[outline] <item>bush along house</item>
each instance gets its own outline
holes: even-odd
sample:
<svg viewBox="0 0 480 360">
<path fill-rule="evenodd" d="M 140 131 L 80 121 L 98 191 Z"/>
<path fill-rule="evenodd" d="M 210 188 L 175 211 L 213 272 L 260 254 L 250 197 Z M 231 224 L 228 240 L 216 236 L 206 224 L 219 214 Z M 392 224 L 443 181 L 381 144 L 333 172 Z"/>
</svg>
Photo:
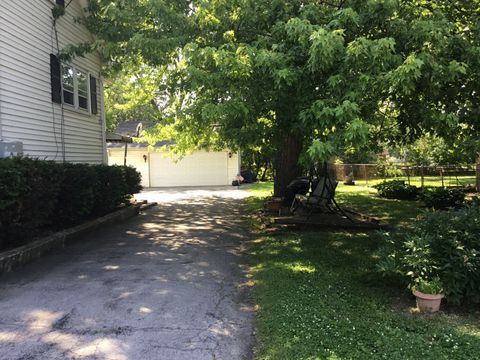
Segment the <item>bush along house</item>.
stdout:
<svg viewBox="0 0 480 360">
<path fill-rule="evenodd" d="M 88 0 L 36 0 L 34 1 L 3 1 L 0 6 L 0 157 L 20 155 L 41 159 L 79 163 L 106 163 L 105 123 L 102 85 L 100 76 L 101 64 L 100 54 L 89 53 L 82 57 L 76 57 L 69 61 L 60 60 L 59 53 L 68 45 L 78 45 L 93 41 L 92 35 L 79 19 L 87 15 Z"/>
</svg>

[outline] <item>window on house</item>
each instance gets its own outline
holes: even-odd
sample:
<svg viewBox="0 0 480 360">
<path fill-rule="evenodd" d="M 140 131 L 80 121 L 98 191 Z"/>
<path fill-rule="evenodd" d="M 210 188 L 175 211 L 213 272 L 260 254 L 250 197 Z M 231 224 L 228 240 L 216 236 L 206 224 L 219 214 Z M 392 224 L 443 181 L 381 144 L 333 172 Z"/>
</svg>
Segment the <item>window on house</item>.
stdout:
<svg viewBox="0 0 480 360">
<path fill-rule="evenodd" d="M 72 105 L 75 105 L 74 96 L 75 90 L 74 71 L 72 67 L 68 65 L 63 65 L 62 68 L 62 79 L 63 95 L 63 99 L 64 103 Z"/>
<path fill-rule="evenodd" d="M 76 75 L 78 91 L 78 107 L 83 109 L 88 110 L 88 81 L 87 74 L 81 71 L 77 70 Z"/>
<path fill-rule="evenodd" d="M 97 80 L 94 76 L 71 65 L 61 63 L 57 55 L 50 54 L 51 88 L 52 101 L 61 104 L 63 99 L 63 104 L 68 104 L 78 109 L 85 110 L 93 114 L 97 114 L 98 109 L 97 98 Z"/>
</svg>

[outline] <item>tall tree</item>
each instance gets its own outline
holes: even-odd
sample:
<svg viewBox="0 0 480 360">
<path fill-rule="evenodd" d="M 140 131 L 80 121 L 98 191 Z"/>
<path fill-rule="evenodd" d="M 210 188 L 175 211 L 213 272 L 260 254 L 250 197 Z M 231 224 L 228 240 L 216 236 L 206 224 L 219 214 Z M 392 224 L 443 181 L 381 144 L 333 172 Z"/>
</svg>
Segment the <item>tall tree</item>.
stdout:
<svg viewBox="0 0 480 360">
<path fill-rule="evenodd" d="M 303 165 L 328 159 L 340 150 L 360 148 L 372 140 L 412 141 L 427 132 L 450 139 L 460 132 L 474 140 L 479 131 L 478 87 L 480 83 L 479 0 L 450 1 L 446 0 L 201 0 L 197 1 L 151 0 L 96 0 L 91 3 L 90 27 L 99 34 L 97 43 L 114 64 L 131 62 L 132 57 L 162 73 L 158 88 L 165 101 L 161 104 L 162 126 L 175 136 L 179 146 L 243 147 L 266 143 L 276 150 L 275 173 L 275 195 L 282 195 L 289 181 L 301 173 Z"/>
</svg>

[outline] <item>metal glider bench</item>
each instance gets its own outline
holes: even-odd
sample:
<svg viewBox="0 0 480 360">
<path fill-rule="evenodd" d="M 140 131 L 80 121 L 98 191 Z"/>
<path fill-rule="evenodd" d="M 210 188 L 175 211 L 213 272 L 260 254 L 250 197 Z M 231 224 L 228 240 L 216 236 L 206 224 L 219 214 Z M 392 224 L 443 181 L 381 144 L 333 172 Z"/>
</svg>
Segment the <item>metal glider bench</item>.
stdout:
<svg viewBox="0 0 480 360">
<path fill-rule="evenodd" d="M 354 222 L 339 205 L 335 200 L 335 191 L 339 181 L 334 181 L 328 176 L 322 176 L 318 178 L 318 182 L 315 188 L 308 196 L 297 194 L 293 200 L 290 209 L 290 213 L 296 213 L 299 208 L 305 208 L 308 212 L 308 218 L 315 212 L 320 213 L 339 213 L 344 216 L 352 222 Z"/>
</svg>

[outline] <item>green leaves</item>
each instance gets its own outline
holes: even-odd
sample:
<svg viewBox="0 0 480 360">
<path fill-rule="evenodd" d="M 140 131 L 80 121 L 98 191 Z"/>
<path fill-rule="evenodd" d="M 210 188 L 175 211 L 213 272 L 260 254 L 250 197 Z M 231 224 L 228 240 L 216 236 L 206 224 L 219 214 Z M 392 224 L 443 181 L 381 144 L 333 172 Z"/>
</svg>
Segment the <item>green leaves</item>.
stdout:
<svg viewBox="0 0 480 360">
<path fill-rule="evenodd" d="M 312 25 L 309 20 L 305 19 L 295 18 L 291 18 L 284 27 L 289 38 L 299 43 L 303 47 L 308 47 L 309 45 L 312 34 L 318 26 Z"/>
<path fill-rule="evenodd" d="M 325 161 L 329 161 L 335 153 L 335 148 L 331 142 L 326 142 L 319 140 L 314 140 L 312 144 L 307 151 L 308 155 L 313 162 L 317 163 L 321 163 Z"/>
<path fill-rule="evenodd" d="M 457 303 L 464 301 L 478 301 L 480 297 L 480 259 L 478 250 L 480 245 L 478 234 L 480 230 L 480 208 L 473 204 L 457 210 L 426 212 L 423 218 L 417 221 L 414 228 L 400 236 L 388 245 L 384 252 L 383 257 L 388 259 L 386 263 L 382 260 L 380 269 L 382 268 L 388 272 L 401 273 L 409 283 L 419 278 L 431 280 L 438 277 L 442 283 L 448 302 Z M 397 259 L 393 265 L 391 258 Z"/>
<path fill-rule="evenodd" d="M 451 61 L 450 61 L 447 68 L 448 70 L 448 74 L 447 74 L 450 79 L 454 80 L 459 77 L 459 76 L 464 75 L 467 73 L 467 67 L 468 65 L 462 62 L 458 62 L 457 60 L 453 60 Z"/>
<path fill-rule="evenodd" d="M 417 57 L 419 56 L 412 54 L 405 59 L 404 63 L 397 68 L 391 73 L 390 80 L 392 81 L 392 85 L 393 89 L 405 95 L 410 95 L 415 91 L 417 82 L 420 78 L 422 74 L 422 68 L 425 62 Z"/>
<path fill-rule="evenodd" d="M 338 30 L 330 31 L 322 28 L 312 33 L 310 37 L 312 44 L 309 51 L 310 57 L 308 62 L 311 72 L 322 71 L 326 71 L 334 65 L 335 60 L 342 57 L 342 53 L 344 50 L 344 30 Z"/>
<path fill-rule="evenodd" d="M 54 6 L 52 9 L 52 16 L 55 20 L 61 17 L 61 16 L 65 15 L 65 7 L 63 6 L 58 5 L 54 5 Z"/>
<path fill-rule="evenodd" d="M 252 63 L 248 47 L 244 46 L 239 46 L 235 49 L 231 49 L 225 46 L 218 49 L 210 48 L 212 57 L 215 63 L 217 70 L 224 76 L 233 79 L 239 79 L 249 77 L 251 73 Z"/>
<path fill-rule="evenodd" d="M 125 66 L 122 71 L 115 74 L 105 83 L 105 100 L 107 121 L 109 130 L 113 130 L 118 122 L 134 119 L 138 119 L 142 121 L 153 121 L 159 119 L 162 115 L 159 107 L 161 100 L 158 95 L 162 77 L 164 73 L 161 68 L 152 68 L 144 65 L 139 68 L 133 64 L 130 66 Z"/>
<path fill-rule="evenodd" d="M 337 122 L 342 123 L 346 123 L 350 121 L 358 121 L 358 122 L 363 124 L 362 120 L 356 119 L 355 119 L 358 115 L 359 117 L 360 108 L 358 104 L 350 101 L 349 100 L 345 100 L 335 108 L 335 113 L 336 117 L 339 121 Z"/>
<path fill-rule="evenodd" d="M 361 37 L 349 43 L 347 47 L 347 63 L 353 68 L 357 68 L 361 69 L 366 73 L 378 73 L 390 69 L 398 57 L 394 57 L 396 40 L 390 37 L 371 40 L 365 37 Z"/>
<path fill-rule="evenodd" d="M 463 139 L 478 137 L 479 121 L 478 95 L 480 80 L 480 34 L 478 2 L 467 0 L 460 5 L 446 0 L 424 1 L 373 0 L 362 1 L 228 0 L 190 2 L 186 0 L 92 0 L 87 24 L 98 37 L 92 49 L 100 49 L 109 64 L 138 68 L 130 72 L 158 70 L 159 76 L 139 87 L 130 86 L 127 76 L 115 77 L 122 85 L 109 85 L 108 112 L 118 118 L 136 115 L 157 119 L 192 146 L 231 144 L 250 148 L 269 147 L 274 154 L 287 135 L 293 135 L 304 144 L 302 157 L 325 158 L 337 152 L 352 153 L 361 148 L 375 149 L 380 141 L 410 142 L 427 132 L 447 138 L 455 138 L 461 130 Z M 271 120 L 270 127 L 264 127 L 259 118 Z M 217 124 L 218 131 L 212 132 L 212 123 Z M 369 136 L 369 130 L 375 131 L 375 136 Z"/>
<path fill-rule="evenodd" d="M 367 123 L 358 118 L 357 118 L 352 121 L 346 126 L 345 135 L 344 135 L 346 143 L 352 148 L 365 146 L 364 145 L 367 143 L 369 135 L 369 127 Z"/>
</svg>

